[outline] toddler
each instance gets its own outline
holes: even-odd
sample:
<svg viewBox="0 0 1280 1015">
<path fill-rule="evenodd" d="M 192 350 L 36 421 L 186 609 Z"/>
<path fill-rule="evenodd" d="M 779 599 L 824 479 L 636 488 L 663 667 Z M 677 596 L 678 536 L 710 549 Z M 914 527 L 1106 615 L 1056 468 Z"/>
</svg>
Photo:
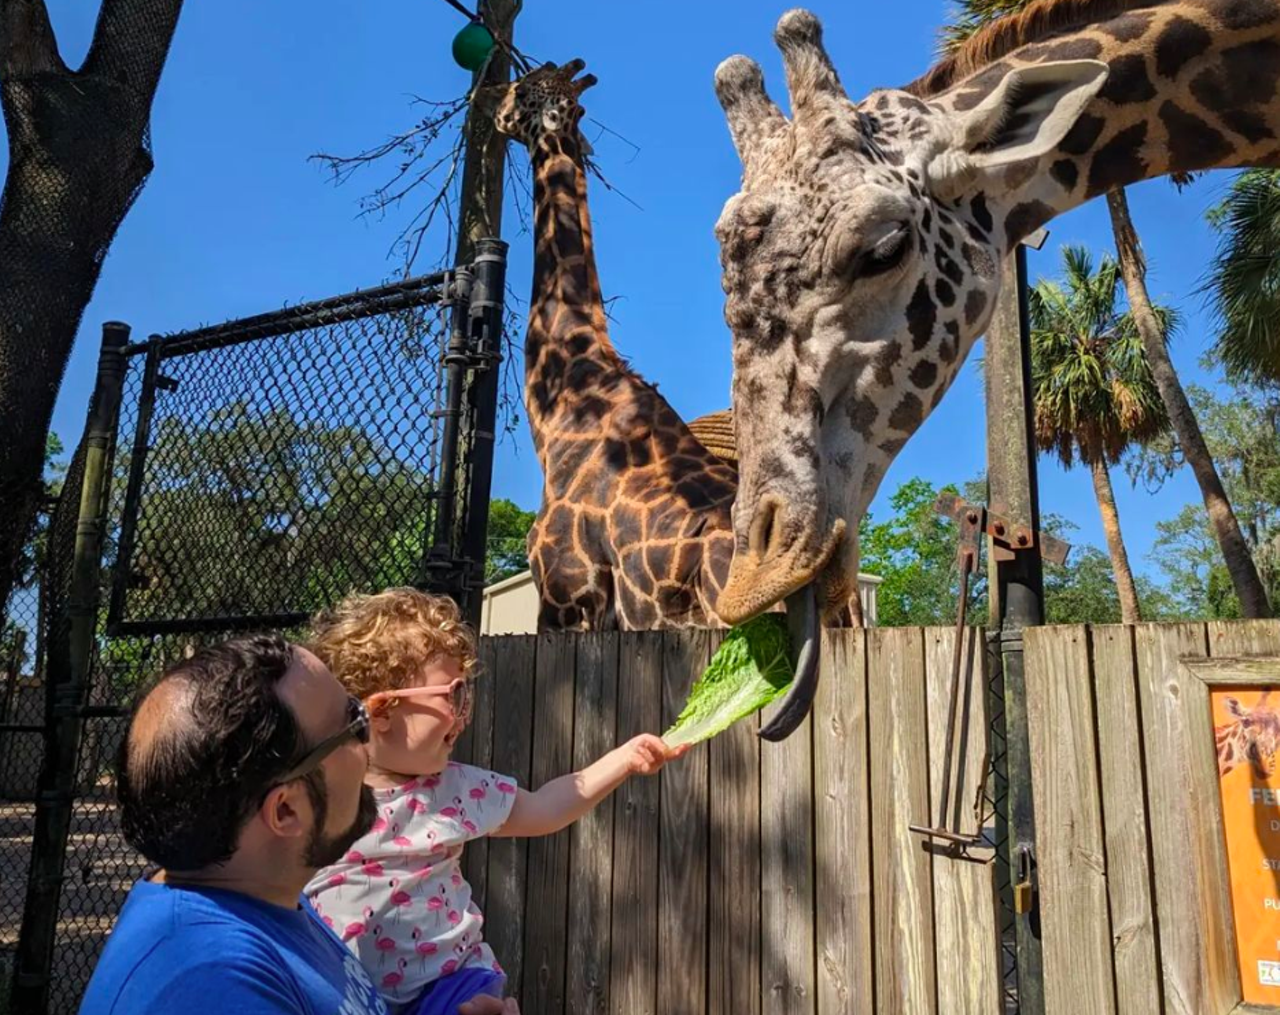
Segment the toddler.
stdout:
<svg viewBox="0 0 1280 1015">
<path fill-rule="evenodd" d="M 481 995 L 502 996 L 506 978 L 481 933 L 483 920 L 460 869 L 463 844 L 483 836 L 540 836 L 560 831 L 595 806 L 633 774 L 652 775 L 688 748 L 669 749 L 657 735 L 640 735 L 581 771 L 553 780 L 534 792 L 519 788 L 512 777 L 449 761 L 450 751 L 470 718 L 476 641 L 452 600 L 398 587 L 376 595 L 354 595 L 315 618 L 312 648 L 354 695 L 364 700 L 371 717 L 367 781 L 377 800 L 379 814 L 370 832 L 357 841 L 339 864 L 319 871 L 305 890 L 315 909 L 359 958 L 396 1015 L 456 1015 L 459 1005 Z"/>
</svg>

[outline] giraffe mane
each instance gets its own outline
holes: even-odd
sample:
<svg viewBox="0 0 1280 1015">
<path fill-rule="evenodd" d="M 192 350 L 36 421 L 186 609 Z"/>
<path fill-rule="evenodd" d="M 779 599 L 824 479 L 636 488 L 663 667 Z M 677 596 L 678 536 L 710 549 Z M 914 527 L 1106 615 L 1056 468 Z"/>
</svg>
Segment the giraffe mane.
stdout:
<svg viewBox="0 0 1280 1015">
<path fill-rule="evenodd" d="M 902 89 L 921 99 L 937 94 L 1026 44 L 1046 39 L 1056 34 L 1120 15 L 1129 11 L 1158 5 L 1162 0 L 1035 0 L 1020 12 L 999 17 L 975 33 L 936 63 L 923 75 Z"/>
</svg>

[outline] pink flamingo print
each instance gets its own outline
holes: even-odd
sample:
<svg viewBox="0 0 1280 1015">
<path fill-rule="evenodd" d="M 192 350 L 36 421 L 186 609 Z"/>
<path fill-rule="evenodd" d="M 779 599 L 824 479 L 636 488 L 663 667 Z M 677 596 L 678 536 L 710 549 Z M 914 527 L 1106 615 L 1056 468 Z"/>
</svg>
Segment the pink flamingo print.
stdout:
<svg viewBox="0 0 1280 1015">
<path fill-rule="evenodd" d="M 394 878 L 389 881 L 392 892 L 390 899 L 391 904 L 395 907 L 395 918 L 398 924 L 399 918 L 400 910 L 411 905 L 412 901 L 412 896 L 408 893 L 398 888 L 400 882 Z"/>
<path fill-rule="evenodd" d="M 407 807 L 411 814 L 423 814 L 429 812 L 426 805 L 419 797 L 413 797 L 408 800 Z"/>
<path fill-rule="evenodd" d="M 383 976 L 381 983 L 383 988 L 390 988 L 394 994 L 398 995 L 398 988 L 404 979 L 403 971 L 407 963 L 406 958 L 402 957 L 398 959 L 398 970 L 389 972 Z"/>
<path fill-rule="evenodd" d="M 356 865 L 363 864 L 366 859 L 363 853 L 356 850 L 350 850 L 343 858 L 344 863 Z"/>
<path fill-rule="evenodd" d="M 393 836 L 392 843 L 398 847 L 403 849 L 412 847 L 412 843 L 410 839 L 400 834 L 399 833 L 399 824 L 392 824 L 391 828 Z"/>
<path fill-rule="evenodd" d="M 375 938 L 375 947 L 379 951 L 380 955 L 379 965 L 381 966 L 385 960 L 387 954 L 395 951 L 396 947 L 395 941 L 391 938 L 386 936 L 382 936 L 382 928 L 376 925 L 373 930 L 373 934 Z"/>
<path fill-rule="evenodd" d="M 369 861 L 362 865 L 361 870 L 364 874 L 371 878 L 384 876 L 385 872 L 382 863 L 375 861 Z"/>
<path fill-rule="evenodd" d="M 427 879 L 431 877 L 433 872 L 433 867 L 428 864 L 412 872 L 410 876 L 421 879 Z"/>
<path fill-rule="evenodd" d="M 460 873 L 454 872 L 451 876 L 451 882 L 454 887 L 460 887 L 463 883 L 463 879 Z"/>
<path fill-rule="evenodd" d="M 501 793 L 507 795 L 514 795 L 517 791 L 516 785 L 508 781 L 502 780 L 496 782 L 496 789 Z"/>
<path fill-rule="evenodd" d="M 418 780 L 414 778 L 401 785 L 398 789 L 402 792 L 409 792 L 416 788 L 418 784 Z"/>
<path fill-rule="evenodd" d="M 462 801 L 460 797 L 454 796 L 452 806 L 448 806 L 440 810 L 440 815 L 445 818 L 450 819 L 454 819 L 463 813 L 461 809 Z"/>
<path fill-rule="evenodd" d="M 430 775 L 422 779 L 420 784 L 423 789 L 433 790 L 439 786 L 441 781 L 439 775 Z"/>
<path fill-rule="evenodd" d="M 438 953 L 438 946 L 436 942 L 428 940 L 421 940 L 422 932 L 419 928 L 415 927 L 413 931 L 412 936 L 415 942 L 415 951 L 420 959 L 420 970 L 425 971 L 426 960 Z"/>
<path fill-rule="evenodd" d="M 347 876 L 343 873 L 335 873 L 327 878 L 326 883 L 327 887 L 336 889 L 337 898 L 341 899 L 341 886 L 347 883 Z"/>
<path fill-rule="evenodd" d="M 469 798 L 475 802 L 477 807 L 483 809 L 482 805 L 487 796 L 487 792 L 489 784 L 487 780 L 482 780 L 480 785 L 472 787 L 469 791 Z"/>
<path fill-rule="evenodd" d="M 441 968 L 441 973 L 444 975 L 449 975 L 456 971 L 458 967 L 458 962 L 454 959 L 448 959 L 443 964 Z"/>
<path fill-rule="evenodd" d="M 427 900 L 427 907 L 428 911 L 435 913 L 439 920 L 439 914 L 446 908 L 447 900 L 444 894 L 444 889 L 442 885 L 439 895 L 434 895 Z"/>
<path fill-rule="evenodd" d="M 447 915 L 447 919 L 451 925 L 456 926 L 461 922 L 462 916 L 456 910 L 450 909 Z"/>
</svg>

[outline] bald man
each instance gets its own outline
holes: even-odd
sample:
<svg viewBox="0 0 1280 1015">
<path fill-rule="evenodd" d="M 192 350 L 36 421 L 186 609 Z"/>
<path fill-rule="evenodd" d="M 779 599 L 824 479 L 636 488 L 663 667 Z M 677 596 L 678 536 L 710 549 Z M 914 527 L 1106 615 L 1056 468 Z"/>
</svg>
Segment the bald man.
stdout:
<svg viewBox="0 0 1280 1015">
<path fill-rule="evenodd" d="M 81 1015 L 387 1015 L 385 1007 L 359 962 L 299 896 L 318 868 L 334 863 L 371 825 L 377 813 L 371 793 L 364 785 L 369 716 L 313 654 L 274 635 L 259 635 L 206 648 L 166 670 L 136 704 L 118 763 L 118 793 L 122 830 L 129 844 L 162 869 L 132 889 L 82 1002 Z M 460 1008 L 461 1015 L 519 1015 L 514 1002 L 485 1001 Z"/>
</svg>

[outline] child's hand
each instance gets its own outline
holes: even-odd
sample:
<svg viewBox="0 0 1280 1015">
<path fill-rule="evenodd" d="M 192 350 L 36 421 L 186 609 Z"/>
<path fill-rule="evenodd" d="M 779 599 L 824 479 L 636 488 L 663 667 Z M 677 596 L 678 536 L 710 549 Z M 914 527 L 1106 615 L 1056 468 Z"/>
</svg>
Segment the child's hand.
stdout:
<svg viewBox="0 0 1280 1015">
<path fill-rule="evenodd" d="M 519 1008 L 515 998 L 500 999 L 486 995 L 480 995 L 461 1005 L 458 1010 L 459 1015 L 519 1015 Z"/>
<path fill-rule="evenodd" d="M 669 748 L 660 737 L 652 734 L 641 734 L 625 744 L 622 749 L 625 755 L 629 774 L 650 776 L 658 773 L 668 761 L 676 759 L 684 755 L 691 745 L 687 744 L 674 748 Z"/>
</svg>

